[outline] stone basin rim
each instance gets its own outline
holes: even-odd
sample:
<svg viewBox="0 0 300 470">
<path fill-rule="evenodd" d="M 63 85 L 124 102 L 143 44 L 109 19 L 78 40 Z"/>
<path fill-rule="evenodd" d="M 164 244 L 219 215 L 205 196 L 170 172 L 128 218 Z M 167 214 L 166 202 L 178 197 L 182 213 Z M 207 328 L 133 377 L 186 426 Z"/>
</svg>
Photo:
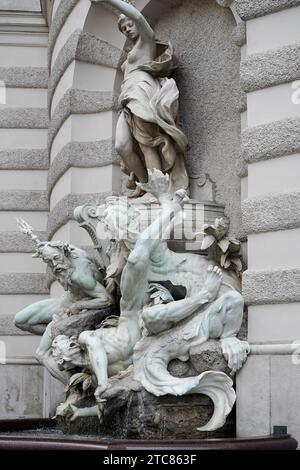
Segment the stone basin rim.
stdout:
<svg viewBox="0 0 300 470">
<path fill-rule="evenodd" d="M 13 433 L 12 434 L 0 435 L 0 450 L 99 450 L 107 451 L 110 450 L 148 450 L 152 449 L 189 450 L 284 450 L 297 450 L 297 441 L 288 434 L 282 435 L 259 436 L 244 438 L 222 438 L 182 440 L 138 440 L 106 439 L 90 439 L 79 440 L 72 439 L 72 435 L 69 435 L 67 439 L 24 436 L 17 436 L 13 434 L 19 431 L 30 431 L 55 428 L 56 423 L 56 419 L 13 419 L 9 420 L 0 420 L 0 433 Z"/>
</svg>

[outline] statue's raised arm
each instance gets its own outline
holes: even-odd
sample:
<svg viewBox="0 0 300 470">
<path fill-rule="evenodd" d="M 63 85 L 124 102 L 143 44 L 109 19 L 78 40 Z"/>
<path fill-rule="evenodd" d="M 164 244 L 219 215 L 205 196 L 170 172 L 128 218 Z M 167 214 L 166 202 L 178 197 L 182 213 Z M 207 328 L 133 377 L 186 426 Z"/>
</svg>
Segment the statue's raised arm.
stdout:
<svg viewBox="0 0 300 470">
<path fill-rule="evenodd" d="M 154 39 L 154 32 L 149 24 L 145 18 L 135 6 L 131 4 L 131 2 L 124 0 L 91 0 L 93 4 L 101 3 L 105 3 L 110 5 L 114 7 L 119 10 L 121 14 L 123 14 L 126 18 L 130 19 L 135 23 L 138 28 L 140 33 L 144 39 Z"/>
</svg>

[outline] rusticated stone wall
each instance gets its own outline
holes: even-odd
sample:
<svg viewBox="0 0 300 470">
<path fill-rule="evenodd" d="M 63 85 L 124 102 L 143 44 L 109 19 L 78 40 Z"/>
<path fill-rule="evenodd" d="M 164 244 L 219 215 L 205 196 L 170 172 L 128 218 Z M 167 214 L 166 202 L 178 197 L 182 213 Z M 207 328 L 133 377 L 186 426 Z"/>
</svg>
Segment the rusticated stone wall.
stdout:
<svg viewBox="0 0 300 470">
<path fill-rule="evenodd" d="M 241 215 L 240 172 L 241 163 L 240 142 L 241 129 L 240 108 L 240 70 L 241 50 L 234 40 L 233 34 L 236 29 L 236 22 L 230 9 L 222 7 L 210 0 L 190 0 L 173 9 L 161 16 L 155 27 L 156 35 L 160 40 L 173 42 L 180 66 L 174 75 L 180 92 L 180 105 L 181 123 L 191 145 L 186 161 L 190 175 L 208 174 L 215 185 L 216 201 L 225 206 L 225 212 L 231 222 L 230 230 L 236 237 L 241 237 Z"/>
<path fill-rule="evenodd" d="M 48 121 L 47 102 L 48 70 L 47 61 L 48 28 L 38 0 L 0 0 L 0 70 L 1 90 L 5 89 L 5 96 L 1 93 L 0 114 L 0 325 L 1 359 L 4 345 L 6 352 L 6 364 L 0 364 L 0 418 L 38 417 L 43 415 L 44 399 L 44 370 L 33 357 L 39 338 L 21 331 L 15 327 L 13 320 L 15 313 L 31 303 L 48 297 L 49 291 L 46 280 L 46 268 L 40 261 L 31 258 L 34 248 L 33 244 L 17 230 L 16 217 L 22 217 L 35 227 L 40 238 L 45 239 L 49 206 L 46 189 L 48 169 L 47 136 Z"/>
<path fill-rule="evenodd" d="M 299 191 L 300 152 L 299 127 L 300 108 L 294 95 L 298 85 L 293 82 L 300 79 L 299 57 L 300 37 L 299 27 L 300 13 L 300 2 L 283 0 L 236 0 L 234 4 L 240 16 L 246 21 L 247 35 L 247 50 L 241 64 L 241 85 L 247 96 L 247 110 L 244 114 L 245 127 L 242 133 L 241 151 L 246 170 L 244 180 L 244 199 L 242 207 L 243 230 L 248 240 L 248 269 L 243 276 L 243 293 L 248 306 L 248 338 L 256 349 L 237 378 L 237 431 L 240 436 L 269 435 L 276 425 L 287 426 L 287 432 L 300 439 L 299 412 L 300 369 L 297 363 L 297 355 L 291 355 L 293 342 L 299 340 L 300 325 L 299 306 L 299 288 L 300 258 L 297 247 L 299 242 L 300 228 L 299 210 L 300 206 Z M 272 354 L 265 353 L 267 345 L 272 345 Z"/>
</svg>

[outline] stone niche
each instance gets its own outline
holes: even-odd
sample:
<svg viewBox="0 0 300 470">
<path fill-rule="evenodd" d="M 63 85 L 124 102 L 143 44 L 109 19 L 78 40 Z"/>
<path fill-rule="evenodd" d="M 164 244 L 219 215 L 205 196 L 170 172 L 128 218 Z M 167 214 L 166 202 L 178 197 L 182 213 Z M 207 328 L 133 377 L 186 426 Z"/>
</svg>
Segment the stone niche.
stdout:
<svg viewBox="0 0 300 470">
<path fill-rule="evenodd" d="M 214 192 L 215 202 L 225 206 L 225 213 L 231 220 L 230 232 L 239 237 L 241 216 L 240 201 L 240 113 L 239 109 L 240 97 L 239 72 L 240 66 L 240 48 L 233 41 L 232 36 L 236 23 L 230 9 L 219 6 L 215 0 L 185 0 L 179 5 L 160 16 L 155 26 L 156 37 L 163 41 L 172 41 L 179 60 L 179 66 L 174 75 L 180 92 L 180 118 L 182 127 L 192 147 L 187 156 L 187 165 L 190 176 L 207 175 L 214 184 Z M 193 184 L 191 188 L 193 199 L 201 200 L 201 195 L 197 191 L 197 185 Z"/>
</svg>

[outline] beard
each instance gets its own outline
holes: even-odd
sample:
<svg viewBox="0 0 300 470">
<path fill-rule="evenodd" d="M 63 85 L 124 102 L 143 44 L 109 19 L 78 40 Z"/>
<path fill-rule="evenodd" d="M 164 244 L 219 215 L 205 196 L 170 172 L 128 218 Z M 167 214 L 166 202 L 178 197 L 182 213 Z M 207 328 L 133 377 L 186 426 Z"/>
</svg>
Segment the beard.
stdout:
<svg viewBox="0 0 300 470">
<path fill-rule="evenodd" d="M 69 266 L 63 265 L 59 264 L 61 265 L 57 265 L 53 270 L 53 273 L 58 282 L 59 282 L 64 289 L 66 291 L 70 290 L 69 289 L 72 285 L 72 275 L 74 271 L 74 269 Z M 57 272 L 58 268 L 61 271 Z"/>
</svg>

